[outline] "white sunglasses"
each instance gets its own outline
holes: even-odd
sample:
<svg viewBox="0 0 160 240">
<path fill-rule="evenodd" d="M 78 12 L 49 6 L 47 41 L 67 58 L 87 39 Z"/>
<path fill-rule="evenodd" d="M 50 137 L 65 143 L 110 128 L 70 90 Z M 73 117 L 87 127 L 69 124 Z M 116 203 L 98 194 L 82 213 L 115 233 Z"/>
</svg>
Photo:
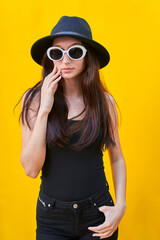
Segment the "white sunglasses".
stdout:
<svg viewBox="0 0 160 240">
<path fill-rule="evenodd" d="M 65 50 L 62 49 L 58 47 L 51 47 L 47 49 L 47 55 L 50 60 L 55 61 L 59 61 L 64 57 L 64 53 L 67 53 L 68 57 L 69 57 L 73 60 L 79 60 L 83 58 L 86 54 L 87 51 L 85 47 L 81 45 L 73 45 L 75 46 L 71 46 L 69 49 Z"/>
</svg>

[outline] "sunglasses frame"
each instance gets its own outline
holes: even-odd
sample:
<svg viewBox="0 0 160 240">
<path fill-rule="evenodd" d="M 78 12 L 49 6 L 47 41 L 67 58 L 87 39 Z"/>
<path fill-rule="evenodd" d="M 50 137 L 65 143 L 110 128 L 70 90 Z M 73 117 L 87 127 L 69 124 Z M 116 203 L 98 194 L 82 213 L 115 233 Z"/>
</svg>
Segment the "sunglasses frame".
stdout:
<svg viewBox="0 0 160 240">
<path fill-rule="evenodd" d="M 87 50 L 84 46 L 80 45 L 76 45 L 72 46 L 66 50 L 64 50 L 58 47 L 53 47 L 53 46 L 47 49 L 47 55 L 50 60 L 55 61 L 61 61 L 59 60 L 63 59 L 65 53 L 67 53 L 67 55 L 70 59 L 75 60 L 79 60 L 83 58 L 84 57 L 85 57 Z M 72 58 L 69 54 L 70 49 L 74 48 L 77 47 L 78 47 L 82 49 L 82 53 L 83 52 L 81 57 L 77 59 Z M 60 59 L 56 60 L 52 59 L 50 56 L 50 51 L 54 49 L 58 49 L 61 50 L 62 54 L 62 57 Z"/>
</svg>

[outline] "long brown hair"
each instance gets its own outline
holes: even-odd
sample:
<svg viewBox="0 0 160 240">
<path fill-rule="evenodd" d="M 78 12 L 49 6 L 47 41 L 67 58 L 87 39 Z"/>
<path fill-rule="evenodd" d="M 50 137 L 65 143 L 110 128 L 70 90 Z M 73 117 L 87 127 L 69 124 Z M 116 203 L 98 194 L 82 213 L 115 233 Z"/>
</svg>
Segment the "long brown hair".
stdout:
<svg viewBox="0 0 160 240">
<path fill-rule="evenodd" d="M 85 117 L 81 120 L 76 122 L 69 127 L 67 118 L 68 114 L 68 109 L 67 100 L 64 95 L 64 83 L 63 78 L 59 81 L 57 89 L 54 96 L 54 103 L 48 117 L 47 129 L 46 142 L 49 147 L 56 145 L 62 146 L 68 142 L 70 136 L 80 130 L 81 132 L 80 136 L 77 141 L 71 144 L 70 146 L 72 149 L 79 150 L 89 146 L 97 137 L 101 128 L 102 132 L 102 136 L 101 141 L 100 148 L 105 150 L 111 144 L 115 147 L 115 141 L 113 131 L 113 123 L 110 116 L 109 111 L 109 107 L 105 93 L 106 91 L 111 95 L 106 87 L 105 88 L 100 79 L 99 72 L 100 66 L 97 58 L 95 53 L 91 47 L 83 42 L 81 43 L 87 48 L 86 61 L 86 66 L 84 70 L 81 75 L 81 84 L 83 95 L 84 102 L 85 106 Z M 19 118 L 19 122 L 22 118 L 22 122 L 24 125 L 24 117 L 27 124 L 31 130 L 29 123 L 28 116 L 28 112 L 29 108 L 34 96 L 38 94 L 39 99 L 38 106 L 37 115 L 40 107 L 41 95 L 41 89 L 43 82 L 45 78 L 53 69 L 53 62 L 49 59 L 45 53 L 42 60 L 42 64 L 43 68 L 42 73 L 42 80 L 41 80 L 31 88 L 28 89 L 26 95 L 24 99 L 24 103 Z"/>
</svg>

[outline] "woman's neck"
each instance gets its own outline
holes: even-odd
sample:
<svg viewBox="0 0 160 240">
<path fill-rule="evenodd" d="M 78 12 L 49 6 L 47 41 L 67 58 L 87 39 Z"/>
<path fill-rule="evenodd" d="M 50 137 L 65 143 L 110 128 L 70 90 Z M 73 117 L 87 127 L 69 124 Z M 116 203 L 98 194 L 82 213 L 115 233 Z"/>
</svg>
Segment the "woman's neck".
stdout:
<svg viewBox="0 0 160 240">
<path fill-rule="evenodd" d="M 80 79 L 64 79 L 65 86 L 64 93 L 66 98 L 69 99 L 74 99 L 78 98 L 82 96 L 82 91 L 80 83 Z"/>
</svg>

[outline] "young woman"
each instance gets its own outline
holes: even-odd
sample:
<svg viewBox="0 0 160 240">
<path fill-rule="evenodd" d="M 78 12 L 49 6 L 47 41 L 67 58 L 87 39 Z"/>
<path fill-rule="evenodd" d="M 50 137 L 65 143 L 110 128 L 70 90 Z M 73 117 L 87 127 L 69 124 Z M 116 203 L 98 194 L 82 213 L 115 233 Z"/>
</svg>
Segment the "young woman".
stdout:
<svg viewBox="0 0 160 240">
<path fill-rule="evenodd" d="M 39 195 L 37 201 L 36 218 L 37 222 L 36 237 L 37 240 L 58 240 L 77 239 L 81 240 L 98 239 L 108 239 L 116 240 L 118 237 L 118 226 L 125 212 L 126 206 L 126 168 L 120 144 L 118 133 L 118 118 L 114 99 L 104 87 L 101 83 L 99 75 L 99 69 L 104 67 L 109 63 L 110 56 L 107 50 L 100 44 L 92 39 L 92 35 L 90 27 L 86 21 L 82 18 L 77 17 L 63 16 L 54 27 L 50 35 L 37 40 L 33 45 L 31 49 L 31 55 L 35 62 L 43 66 L 43 79 L 34 86 L 26 91 L 22 98 L 21 118 L 22 140 L 21 163 L 29 177 L 36 178 L 42 168 L 41 184 Z M 105 176 L 103 162 L 103 155 L 102 151 L 108 149 L 113 174 L 113 178 L 115 189 L 116 201 L 115 205 L 109 190 L 109 186 Z"/>
</svg>

